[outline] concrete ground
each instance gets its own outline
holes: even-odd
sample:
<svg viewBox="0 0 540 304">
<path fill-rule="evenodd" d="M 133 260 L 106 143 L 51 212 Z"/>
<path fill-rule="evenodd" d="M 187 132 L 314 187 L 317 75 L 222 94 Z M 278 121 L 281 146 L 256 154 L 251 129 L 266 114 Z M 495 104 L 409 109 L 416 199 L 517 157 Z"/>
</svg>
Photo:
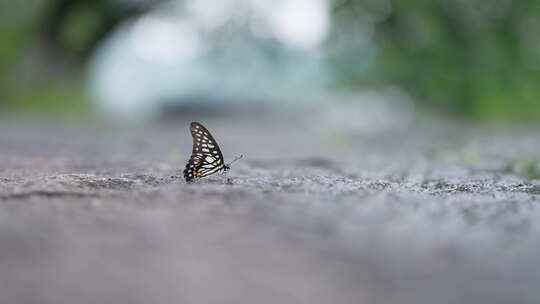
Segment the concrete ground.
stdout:
<svg viewBox="0 0 540 304">
<path fill-rule="evenodd" d="M 389 128 L 375 132 L 311 124 L 287 117 L 278 120 L 200 119 L 217 138 L 227 161 L 242 153 L 246 158 L 234 164 L 228 175 L 216 175 L 187 185 L 180 176 L 192 146 L 187 120 L 118 128 L 113 126 L 4 121 L 0 127 L 0 303 L 120 303 L 356 303 L 540 303 L 540 195 L 539 168 L 540 135 L 534 127 L 500 127 L 445 125 L 429 122 Z"/>
</svg>

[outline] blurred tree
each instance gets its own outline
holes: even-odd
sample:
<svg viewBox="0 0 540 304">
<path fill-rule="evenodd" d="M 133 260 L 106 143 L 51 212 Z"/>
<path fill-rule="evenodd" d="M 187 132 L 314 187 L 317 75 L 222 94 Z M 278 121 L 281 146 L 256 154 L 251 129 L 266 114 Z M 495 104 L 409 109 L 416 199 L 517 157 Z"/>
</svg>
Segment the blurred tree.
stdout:
<svg viewBox="0 0 540 304">
<path fill-rule="evenodd" d="M 405 88 L 422 103 L 429 105 L 433 108 L 465 114 L 473 118 L 492 120 L 505 119 L 524 120 L 540 120 L 540 114 L 540 38 L 538 31 L 540 24 L 540 2 L 533 0 L 512 1 L 508 0 L 450 0 L 440 1 L 418 0 L 405 1 L 395 0 L 344 0 L 335 2 L 334 16 L 338 19 L 348 16 L 353 19 L 346 22 L 339 20 L 335 23 L 348 25 L 352 22 L 369 23 L 373 28 L 373 38 L 379 50 L 377 64 L 369 77 L 399 84 Z M 364 85 L 367 77 L 359 78 L 351 85 Z"/>
<path fill-rule="evenodd" d="M 159 0 L 138 1 L 120 0 L 35 0 L 31 1 L 1 1 L 0 6 L 0 103 L 14 108 L 61 109 L 70 109 L 79 107 L 85 100 L 81 82 L 77 76 L 84 66 L 86 60 L 98 43 L 102 39 L 119 24 L 152 8 Z"/>
<path fill-rule="evenodd" d="M 128 19 L 146 12 L 150 6 L 120 4 L 118 1 L 102 0 L 56 0 L 51 2 L 44 14 L 38 33 L 40 41 L 50 55 L 73 58 L 79 62 L 83 62 L 91 52 L 99 41 L 103 38 L 120 23 Z"/>
</svg>

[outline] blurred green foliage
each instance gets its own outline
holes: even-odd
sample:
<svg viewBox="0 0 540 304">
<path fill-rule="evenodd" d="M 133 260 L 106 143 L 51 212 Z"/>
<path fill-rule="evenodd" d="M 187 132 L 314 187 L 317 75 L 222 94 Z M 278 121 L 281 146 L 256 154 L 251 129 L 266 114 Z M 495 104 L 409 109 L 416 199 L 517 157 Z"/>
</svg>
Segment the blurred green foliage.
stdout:
<svg viewBox="0 0 540 304">
<path fill-rule="evenodd" d="M 137 7 L 119 9 L 118 1 L 100 0 L 42 0 L 4 1 L 0 0 L 0 107 L 9 110 L 53 114 L 71 113 L 82 114 L 91 112 L 90 103 L 85 94 L 84 73 L 86 60 L 98 43 L 123 20 L 141 12 Z"/>
<path fill-rule="evenodd" d="M 30 86 L 24 89 L 14 91 L 6 101 L 4 105 L 6 109 L 16 112 L 22 112 L 28 114 L 44 114 L 52 115 L 69 113 L 79 115 L 91 113 L 90 103 L 88 102 L 82 89 L 82 85 L 72 84 L 61 84 L 57 82 L 48 83 L 47 81 L 42 83 L 34 83 Z"/>
<path fill-rule="evenodd" d="M 404 88 L 421 104 L 432 110 L 455 113 L 469 118 L 487 121 L 540 121 L 540 34 L 540 1 L 530 0 L 437 0 L 332 0 L 333 36 L 337 36 L 339 41 L 333 49 L 330 62 L 335 68 L 338 86 L 350 88 L 396 85 Z M 119 10 L 114 1 L 100 0 L 41 0 L 7 1 L 0 1 L 0 106 L 23 109 L 85 111 L 89 108 L 84 93 L 83 78 L 85 60 L 99 41 L 120 22 L 145 10 Z"/>
<path fill-rule="evenodd" d="M 540 2 L 533 0 L 512 1 L 508 0 L 445 0 L 441 1 L 419 0 L 402 1 L 398 0 L 335 0 L 334 16 L 341 17 L 343 11 L 353 12 L 357 22 L 368 23 L 373 29 L 373 36 L 379 49 L 376 68 L 364 78 L 374 77 L 384 83 L 389 82 L 396 83 L 403 87 L 422 104 L 427 105 L 432 109 L 461 114 L 471 118 L 485 120 L 536 121 L 540 119 L 540 46 Z M 358 79 L 355 85 L 363 85 L 366 79 Z M 355 39 L 353 32 L 350 39 Z"/>
<path fill-rule="evenodd" d="M 78 79 L 80 72 L 79 67 L 68 67 L 65 62 L 59 62 L 45 55 L 48 51 L 41 34 L 44 23 L 44 16 L 52 1 L 46 0 L 30 0 L 28 1 L 0 1 L 0 104 L 3 113 L 7 110 L 29 113 L 46 113 L 50 114 L 72 112 L 83 113 L 88 111 L 88 104 L 83 93 L 83 87 Z"/>
</svg>

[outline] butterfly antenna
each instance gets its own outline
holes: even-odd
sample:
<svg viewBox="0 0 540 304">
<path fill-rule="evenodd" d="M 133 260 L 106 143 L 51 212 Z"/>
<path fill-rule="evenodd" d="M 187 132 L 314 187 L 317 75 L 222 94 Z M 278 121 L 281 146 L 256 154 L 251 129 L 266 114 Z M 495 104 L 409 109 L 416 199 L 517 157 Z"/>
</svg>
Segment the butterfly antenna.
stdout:
<svg viewBox="0 0 540 304">
<path fill-rule="evenodd" d="M 244 157 L 242 156 L 244 155 L 240 155 L 238 156 L 232 161 L 227 165 L 229 166 L 238 160 L 239 160 Z"/>
</svg>

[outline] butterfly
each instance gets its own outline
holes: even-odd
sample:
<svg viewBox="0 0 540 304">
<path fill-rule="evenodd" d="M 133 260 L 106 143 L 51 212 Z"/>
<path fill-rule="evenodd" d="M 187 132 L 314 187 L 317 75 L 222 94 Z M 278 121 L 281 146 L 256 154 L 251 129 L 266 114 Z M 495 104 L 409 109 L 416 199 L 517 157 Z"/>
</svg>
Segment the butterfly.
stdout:
<svg viewBox="0 0 540 304">
<path fill-rule="evenodd" d="M 224 164 L 224 159 L 220 149 L 217 143 L 209 131 L 201 124 L 197 122 L 192 122 L 190 125 L 190 129 L 193 140 L 192 154 L 183 172 L 187 183 L 195 178 L 201 178 L 221 171 L 225 172 L 230 169 L 230 164 Z M 236 158 L 233 162 L 242 157 L 242 156 Z"/>
</svg>

